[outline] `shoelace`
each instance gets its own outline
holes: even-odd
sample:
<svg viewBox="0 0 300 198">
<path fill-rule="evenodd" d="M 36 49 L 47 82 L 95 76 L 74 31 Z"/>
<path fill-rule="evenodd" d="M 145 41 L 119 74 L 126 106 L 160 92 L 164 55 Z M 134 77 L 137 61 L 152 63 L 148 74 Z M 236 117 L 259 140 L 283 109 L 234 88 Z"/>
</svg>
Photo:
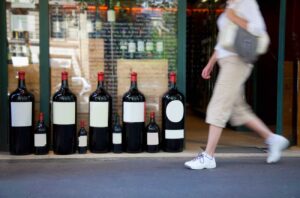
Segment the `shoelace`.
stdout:
<svg viewBox="0 0 300 198">
<path fill-rule="evenodd" d="M 204 158 L 205 156 L 201 153 L 202 154 L 198 154 L 193 160 L 194 161 L 198 160 L 201 162 L 199 163 L 204 163 Z"/>
</svg>

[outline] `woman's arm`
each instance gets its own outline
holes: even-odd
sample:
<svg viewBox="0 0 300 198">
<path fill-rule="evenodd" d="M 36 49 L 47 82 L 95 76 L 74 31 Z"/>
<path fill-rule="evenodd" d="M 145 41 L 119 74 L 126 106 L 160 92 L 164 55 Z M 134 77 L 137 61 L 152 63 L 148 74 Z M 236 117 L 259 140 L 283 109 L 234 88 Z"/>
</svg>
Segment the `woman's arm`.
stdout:
<svg viewBox="0 0 300 198">
<path fill-rule="evenodd" d="M 217 60 L 216 53 L 216 51 L 214 51 L 214 52 L 209 60 L 209 61 L 205 67 L 202 71 L 202 73 L 201 74 L 204 79 L 210 79 L 211 75 L 210 75 Z"/>
<path fill-rule="evenodd" d="M 227 8 L 225 12 L 227 17 L 234 23 L 246 30 L 247 30 L 248 26 L 248 21 L 238 16 L 232 8 Z"/>
</svg>

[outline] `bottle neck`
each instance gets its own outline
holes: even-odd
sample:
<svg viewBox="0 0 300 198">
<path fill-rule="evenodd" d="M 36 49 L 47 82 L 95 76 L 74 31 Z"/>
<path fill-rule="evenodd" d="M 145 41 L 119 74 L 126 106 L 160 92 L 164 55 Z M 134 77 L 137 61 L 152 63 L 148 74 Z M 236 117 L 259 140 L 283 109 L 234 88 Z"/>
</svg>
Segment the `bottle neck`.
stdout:
<svg viewBox="0 0 300 198">
<path fill-rule="evenodd" d="M 114 120 L 114 125 L 119 125 L 119 116 L 115 115 Z"/>
<path fill-rule="evenodd" d="M 131 80 L 131 84 L 130 89 L 138 89 L 137 82 L 138 81 L 135 81 Z"/>
<path fill-rule="evenodd" d="M 69 88 L 68 84 L 68 80 L 64 80 L 63 78 L 61 85 L 61 88 L 64 89 L 68 89 Z"/>
<path fill-rule="evenodd" d="M 153 117 L 150 118 L 150 123 L 153 124 L 155 123 L 155 117 L 151 118 Z"/>
<path fill-rule="evenodd" d="M 97 89 L 104 89 L 104 81 L 103 80 L 99 80 L 98 83 Z"/>
<path fill-rule="evenodd" d="M 170 84 L 170 89 L 177 89 L 176 82 L 172 82 L 172 80 Z"/>
<path fill-rule="evenodd" d="M 25 79 L 19 79 L 18 84 L 18 88 L 25 89 L 26 88 Z"/>
</svg>

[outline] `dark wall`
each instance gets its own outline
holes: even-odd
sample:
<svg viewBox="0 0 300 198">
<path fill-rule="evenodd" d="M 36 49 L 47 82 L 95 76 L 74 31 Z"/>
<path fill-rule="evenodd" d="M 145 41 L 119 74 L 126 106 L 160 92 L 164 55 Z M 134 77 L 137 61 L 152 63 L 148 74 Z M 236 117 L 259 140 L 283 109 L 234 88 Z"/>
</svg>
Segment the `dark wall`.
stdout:
<svg viewBox="0 0 300 198">
<path fill-rule="evenodd" d="M 268 52 L 260 58 L 255 67 L 255 71 L 257 75 L 256 88 L 257 91 L 256 96 L 256 112 L 259 117 L 269 125 L 276 125 L 277 93 L 277 73 L 278 51 L 279 22 L 279 16 L 280 0 L 259 0 L 258 2 L 267 26 L 267 30 L 271 39 L 271 43 Z"/>
</svg>

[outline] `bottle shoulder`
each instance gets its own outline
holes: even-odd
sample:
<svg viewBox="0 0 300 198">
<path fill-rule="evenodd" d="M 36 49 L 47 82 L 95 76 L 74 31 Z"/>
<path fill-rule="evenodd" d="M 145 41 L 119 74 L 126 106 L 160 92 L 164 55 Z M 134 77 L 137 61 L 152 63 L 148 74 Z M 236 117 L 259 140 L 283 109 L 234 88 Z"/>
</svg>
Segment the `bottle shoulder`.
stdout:
<svg viewBox="0 0 300 198">
<path fill-rule="evenodd" d="M 31 93 L 26 90 L 28 89 L 23 89 L 17 88 L 15 91 L 10 94 L 9 99 L 12 102 L 27 102 L 34 101 L 34 95 Z"/>
<path fill-rule="evenodd" d="M 147 132 L 160 132 L 159 126 L 155 123 L 149 123 L 146 128 Z"/>
<path fill-rule="evenodd" d="M 99 90 L 97 89 L 96 91 L 91 94 L 89 98 L 91 102 L 92 101 L 100 101 L 98 102 L 105 101 L 110 102 L 112 99 L 111 95 L 107 92 L 104 90 Z"/>
<path fill-rule="evenodd" d="M 76 98 L 75 94 L 74 94 L 68 89 L 60 89 L 60 90 L 56 92 L 53 96 L 53 101 L 62 102 L 76 102 L 77 98 Z"/>
<path fill-rule="evenodd" d="M 130 90 L 123 95 L 123 102 L 145 102 L 145 97 L 140 91 L 136 89 L 137 90 Z"/>
<path fill-rule="evenodd" d="M 175 100 L 179 100 L 184 102 L 184 96 L 181 92 L 176 89 L 169 89 L 163 96 L 163 100 L 171 100 L 169 101 Z"/>
</svg>

